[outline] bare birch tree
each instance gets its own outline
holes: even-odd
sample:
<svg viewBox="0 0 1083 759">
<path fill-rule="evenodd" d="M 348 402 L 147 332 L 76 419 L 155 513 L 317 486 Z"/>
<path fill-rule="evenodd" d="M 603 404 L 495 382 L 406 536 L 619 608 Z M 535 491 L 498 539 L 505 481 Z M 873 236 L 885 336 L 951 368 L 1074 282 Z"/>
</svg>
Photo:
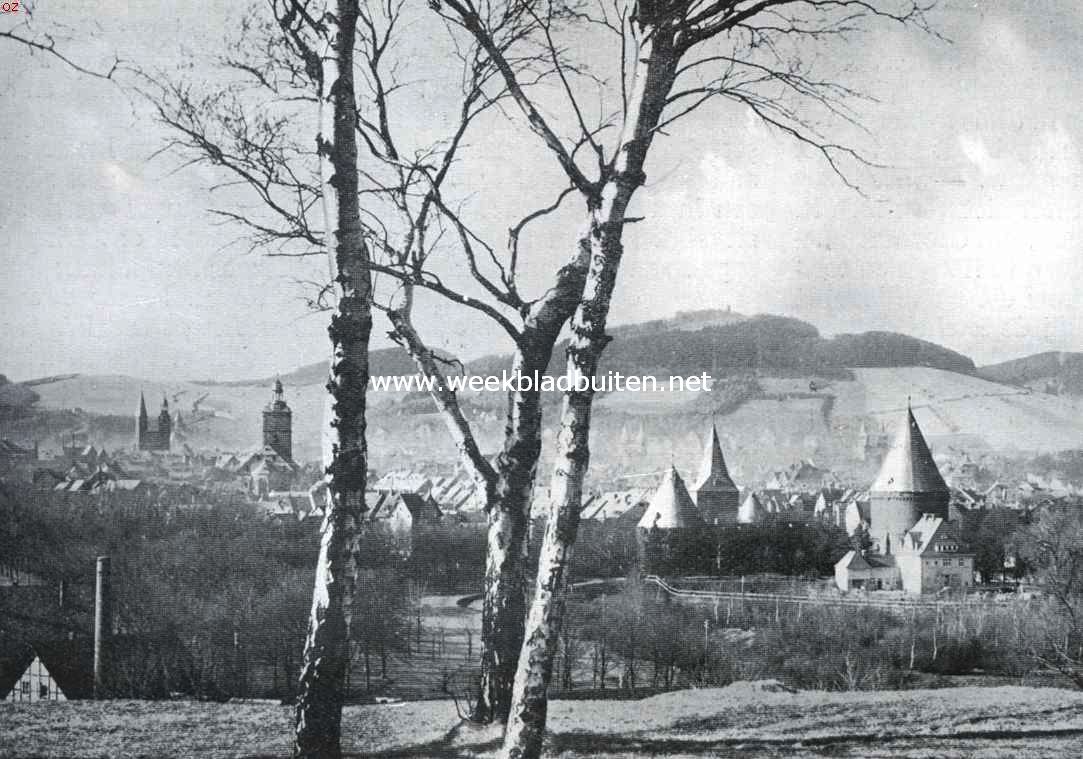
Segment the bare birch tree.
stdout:
<svg viewBox="0 0 1083 759">
<path fill-rule="evenodd" d="M 558 192 L 553 203 L 536 210 L 511 225 L 502 255 L 466 222 L 445 196 L 449 177 L 469 129 L 480 116 L 512 95 L 489 53 L 474 44 L 455 49 L 463 70 L 462 99 L 450 134 L 435 145 L 405 151 L 404 130 L 396 127 L 390 96 L 402 87 L 387 60 L 396 38 L 403 3 L 394 1 L 361 5 L 358 52 L 364 74 L 368 115 L 359 119 L 358 132 L 367 151 L 365 200 L 370 219 L 369 234 L 379 254 L 371 269 L 397 286 L 383 308 L 394 328 L 389 335 L 412 356 L 420 373 L 434 381 L 431 395 L 448 428 L 464 466 L 471 472 L 488 514 L 485 586 L 482 620 L 480 682 L 471 717 L 475 722 L 507 719 L 515 667 L 523 639 L 527 546 L 531 498 L 541 447 L 541 390 L 536 385 L 511 391 L 507 403 L 504 446 L 493 462 L 486 459 L 447 379 L 447 361 L 431 350 L 413 321 L 415 293 L 420 288 L 487 317 L 504 331 L 513 344 L 512 373 L 529 377 L 546 373 L 558 337 L 578 302 L 586 273 L 588 248 L 582 240 L 573 245 L 568 261 L 551 275 L 549 286 L 538 299 L 526 300 L 519 292 L 520 239 L 528 225 L 555 210 L 571 189 Z M 481 292 L 475 294 L 446 285 L 429 261 L 451 247 Z M 496 44 L 509 48 L 537 28 L 533 16 L 523 10 L 506 15 L 492 26 Z M 534 85 L 557 73 L 553 66 L 529 53 L 505 59 L 504 64 Z"/>
<path fill-rule="evenodd" d="M 509 337 L 513 347 L 512 370 L 525 376 L 544 375 L 561 332 L 579 301 L 586 274 L 589 248 L 584 239 L 576 241 L 540 296 L 531 300 L 519 291 L 520 242 L 530 225 L 555 210 L 573 188 L 554 191 L 554 201 L 509 224 L 506 245 L 491 245 L 465 221 L 458 203 L 448 199 L 448 182 L 469 129 L 480 116 L 512 96 L 487 52 L 472 43 L 454 49 L 463 71 L 461 104 L 447 136 L 433 145 L 411 146 L 409 130 L 396 122 L 391 97 L 403 87 L 390 60 L 395 50 L 403 3 L 391 2 L 360 4 L 355 53 L 362 83 L 356 129 L 363 155 L 361 198 L 362 220 L 372 253 L 371 272 L 394 286 L 387 297 L 376 302 L 392 323 L 391 337 L 413 357 L 420 373 L 435 381 L 431 395 L 484 502 L 488 517 L 485 593 L 482 618 L 480 683 L 472 714 L 474 721 L 506 720 L 516 664 L 524 633 L 526 565 L 530 504 L 541 447 L 541 391 L 535 386 L 510 392 L 507 403 L 504 444 L 493 461 L 483 455 L 473 429 L 446 377 L 455 365 L 430 348 L 413 320 L 415 293 L 423 289 L 459 307 L 482 313 Z M 257 107 L 233 89 L 202 96 L 187 85 L 168 81 L 151 95 L 160 120 L 176 134 L 168 146 L 224 170 L 228 178 L 217 189 L 239 184 L 256 193 L 262 212 L 219 207 L 214 213 L 243 227 L 254 247 L 271 249 L 270 255 L 306 256 L 321 250 L 322 234 L 308 219 L 323 190 L 302 168 L 309 154 L 289 132 L 290 117 L 281 104 L 309 101 L 305 80 L 313 78 L 297 43 L 292 56 L 275 47 L 275 31 L 256 13 L 246 21 L 247 44 L 221 62 L 278 107 Z M 498 45 L 509 47 L 536 29 L 536 21 L 524 9 L 495 22 L 492 31 Z M 511 56 L 504 63 L 529 87 L 557 74 L 548 62 L 531 53 Z M 478 291 L 447 286 L 432 261 L 450 249 Z M 316 282 L 319 291 L 312 304 L 322 308 L 327 288 Z"/>
<path fill-rule="evenodd" d="M 845 100 L 858 94 L 843 86 L 811 75 L 802 47 L 858 31 L 869 20 L 886 20 L 926 27 L 923 7 L 907 2 L 871 2 L 864 0 L 657 0 L 573 3 L 546 1 L 475 4 L 474 0 L 442 0 L 433 7 L 471 36 L 494 60 L 527 123 L 552 153 L 583 201 L 586 233 L 579 239 L 589 246 L 590 263 L 583 295 L 571 321 L 571 337 L 566 356 L 566 371 L 575 388 L 565 394 L 558 436 L 551 505 L 503 751 L 507 757 L 539 757 L 546 718 L 546 697 L 564 610 L 563 589 L 578 525 L 585 476 L 589 462 L 589 433 L 593 391 L 590 385 L 607 342 L 606 322 L 623 252 L 623 234 L 633 196 L 645 181 L 645 164 L 653 140 L 680 119 L 711 100 L 726 99 L 740 103 L 767 124 L 819 152 L 845 182 L 843 161 L 863 161 L 854 150 L 823 138 L 805 107 L 852 121 Z M 492 33 L 493 20 L 525 8 L 536 24 L 521 43 L 546 50 L 565 87 L 565 105 L 581 142 L 592 149 L 590 174 L 539 107 L 524 91 L 508 61 L 517 50 L 498 44 Z M 613 40 L 612 59 L 618 62 L 610 96 L 620 104 L 610 113 L 600 110 L 597 122 L 589 125 L 581 97 L 571 80 L 576 68 L 561 32 L 594 27 Z M 601 134 L 612 126 L 617 136 L 608 146 Z"/>
<path fill-rule="evenodd" d="M 300 245 L 302 255 L 319 254 L 327 257 L 329 277 L 323 296 L 329 301 L 331 354 L 323 435 L 323 447 L 327 500 L 295 712 L 294 757 L 334 757 L 340 755 L 341 714 L 350 653 L 349 637 L 360 525 L 364 513 L 368 453 L 365 435 L 369 342 L 372 326 L 372 260 L 360 209 L 355 64 L 356 29 L 360 12 L 357 0 L 328 0 L 320 3 L 283 0 L 272 5 L 279 35 L 262 35 L 268 60 L 257 67 L 233 56 L 221 59 L 226 68 L 259 81 L 259 86 L 276 93 L 268 102 L 251 107 L 241 97 L 244 87 L 225 88 L 211 95 L 198 96 L 190 86 L 142 73 L 142 88 L 173 135 L 165 147 L 190 156 L 190 163 L 206 163 L 223 170 L 225 177 L 217 189 L 239 186 L 255 193 L 261 202 L 262 217 L 223 209 L 215 212 L 220 218 L 243 224 L 258 244 Z M 305 149 L 289 138 L 294 118 L 316 126 L 315 149 Z M 249 16 L 241 33 L 253 34 L 257 27 Z M 322 209 L 322 223 L 309 223 L 317 208 Z"/>
<path fill-rule="evenodd" d="M 330 266 L 334 303 L 328 331 L 332 349 L 328 390 L 330 396 L 324 433 L 331 443 L 324 462 L 329 493 L 324 523 L 295 714 L 294 757 L 336 757 L 340 755 L 341 715 L 350 651 L 350 621 L 356 577 L 356 557 L 361 519 L 366 510 L 365 495 L 368 456 L 365 431 L 372 307 L 371 257 L 361 221 L 358 193 L 357 107 L 354 80 L 354 46 L 359 13 L 358 0 L 330 0 L 312 16 L 312 9 L 294 1 L 280 16 L 281 27 L 290 35 L 319 86 L 319 131 L 317 139 L 324 219 L 324 242 Z M 306 40 L 306 27 L 322 48 L 313 48 Z"/>
</svg>

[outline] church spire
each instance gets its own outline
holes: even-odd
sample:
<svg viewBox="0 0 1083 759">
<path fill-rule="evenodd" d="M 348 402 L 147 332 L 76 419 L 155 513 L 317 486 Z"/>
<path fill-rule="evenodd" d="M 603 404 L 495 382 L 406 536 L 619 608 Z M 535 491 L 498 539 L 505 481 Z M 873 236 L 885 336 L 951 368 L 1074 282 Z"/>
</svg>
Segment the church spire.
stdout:
<svg viewBox="0 0 1083 759">
<path fill-rule="evenodd" d="M 153 426 L 148 414 L 145 393 L 141 390 L 137 419 L 136 444 L 138 450 L 145 451 L 169 450 L 169 432 L 171 423 L 169 415 L 167 400 L 163 394 L 163 406 Z"/>
<path fill-rule="evenodd" d="M 730 476 L 724 459 L 716 426 L 712 421 L 701 469 L 700 478 L 695 486 L 695 490 L 737 490 L 736 486 Z"/>
<path fill-rule="evenodd" d="M 276 377 L 273 387 L 273 396 L 271 401 L 265 408 L 263 412 L 263 443 L 265 447 L 270 447 L 287 462 L 292 462 L 292 413 L 284 398 L 284 389 L 279 377 Z"/>
</svg>

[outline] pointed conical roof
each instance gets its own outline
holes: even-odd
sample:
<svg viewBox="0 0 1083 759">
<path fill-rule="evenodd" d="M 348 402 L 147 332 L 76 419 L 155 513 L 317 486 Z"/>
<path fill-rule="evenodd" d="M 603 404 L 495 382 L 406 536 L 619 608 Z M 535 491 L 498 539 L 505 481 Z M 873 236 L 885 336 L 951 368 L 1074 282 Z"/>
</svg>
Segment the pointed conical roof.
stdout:
<svg viewBox="0 0 1083 759">
<path fill-rule="evenodd" d="M 643 529 L 659 528 L 666 529 L 702 527 L 704 523 L 682 479 L 675 468 L 671 466 L 650 501 L 647 509 L 637 525 Z"/>
<path fill-rule="evenodd" d="M 141 392 L 140 396 L 139 417 L 143 418 L 148 416 L 145 400 L 144 394 Z"/>
<path fill-rule="evenodd" d="M 947 491 L 947 486 L 935 462 L 908 403 L 905 417 L 896 435 L 895 440 L 884 461 L 879 474 L 871 489 L 872 492 L 885 492 L 922 493 Z"/>
<path fill-rule="evenodd" d="M 737 492 L 738 490 L 728 472 L 722 452 L 716 426 L 712 423 L 708 442 L 704 452 L 704 457 L 701 469 L 700 479 L 694 487 L 697 492 L 704 490 L 725 491 Z"/>
</svg>

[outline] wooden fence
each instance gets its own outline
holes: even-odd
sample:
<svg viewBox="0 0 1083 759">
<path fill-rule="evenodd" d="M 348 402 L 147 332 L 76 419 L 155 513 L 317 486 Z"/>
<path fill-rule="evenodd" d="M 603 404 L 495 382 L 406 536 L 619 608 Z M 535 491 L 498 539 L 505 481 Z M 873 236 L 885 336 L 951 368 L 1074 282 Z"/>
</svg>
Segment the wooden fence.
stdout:
<svg viewBox="0 0 1083 759">
<path fill-rule="evenodd" d="M 710 601 L 720 601 L 739 600 L 749 602 L 758 601 L 777 604 L 808 604 L 868 608 L 878 608 L 890 610 L 925 609 L 941 609 L 949 607 L 988 605 L 1004 605 L 1004 601 L 998 602 L 972 595 L 959 598 L 891 598 L 877 597 L 873 594 L 857 596 L 853 595 L 804 595 L 792 593 L 774 593 L 695 590 L 675 587 L 664 579 L 655 575 L 646 575 L 643 581 L 654 585 L 671 596 L 687 600 Z"/>
</svg>

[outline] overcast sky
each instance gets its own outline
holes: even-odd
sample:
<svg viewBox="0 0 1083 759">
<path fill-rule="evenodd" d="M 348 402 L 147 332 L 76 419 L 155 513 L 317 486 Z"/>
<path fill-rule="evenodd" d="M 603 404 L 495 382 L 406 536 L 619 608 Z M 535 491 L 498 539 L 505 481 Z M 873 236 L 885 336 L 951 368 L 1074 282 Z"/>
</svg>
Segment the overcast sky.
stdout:
<svg viewBox="0 0 1083 759">
<path fill-rule="evenodd" d="M 943 343 L 984 363 L 1046 350 L 1083 350 L 1083 324 L 1076 304 L 1083 280 L 1083 122 L 1075 115 L 1083 96 L 1083 9 L 1071 0 L 1041 2 L 948 2 L 930 18 L 950 43 L 890 25 L 849 41 L 844 62 L 828 61 L 833 73 L 878 99 L 857 107 L 869 133 L 860 146 L 888 168 L 859 174 L 865 196 L 847 189 L 816 154 L 767 129 L 736 105 L 720 104 L 675 127 L 654 149 L 635 213 L 647 219 L 630 228 L 612 319 L 623 322 L 663 317 L 680 310 L 728 306 L 745 313 L 778 313 L 809 320 L 827 334 L 885 328 Z M 253 257 L 207 215 L 209 173 L 174 170 L 177 161 L 147 159 L 164 137 L 141 106 L 113 85 L 92 80 L 0 40 L 0 249 L 0 372 L 16 380 L 64 372 L 122 373 L 158 379 L 262 377 L 326 357 L 325 316 L 307 315 L 296 280 L 309 277 L 314 263 Z M 112 49 L 147 66 L 180 67 L 189 55 L 217 49 L 228 16 L 207 4 L 68 0 L 36 3 L 35 20 L 70 24 L 81 40 L 72 49 L 91 59 Z M 487 130 L 474 153 L 485 184 L 469 189 L 494 236 L 560 186 L 548 157 L 519 122 Z M 422 321 L 435 343 L 471 356 L 507 348 L 477 320 L 426 301 Z M 541 227 L 526 245 L 525 282 L 537 288 L 569 250 L 577 217 L 570 214 Z M 423 82 L 405 102 L 419 124 L 440 112 L 438 103 L 429 112 Z"/>
</svg>

